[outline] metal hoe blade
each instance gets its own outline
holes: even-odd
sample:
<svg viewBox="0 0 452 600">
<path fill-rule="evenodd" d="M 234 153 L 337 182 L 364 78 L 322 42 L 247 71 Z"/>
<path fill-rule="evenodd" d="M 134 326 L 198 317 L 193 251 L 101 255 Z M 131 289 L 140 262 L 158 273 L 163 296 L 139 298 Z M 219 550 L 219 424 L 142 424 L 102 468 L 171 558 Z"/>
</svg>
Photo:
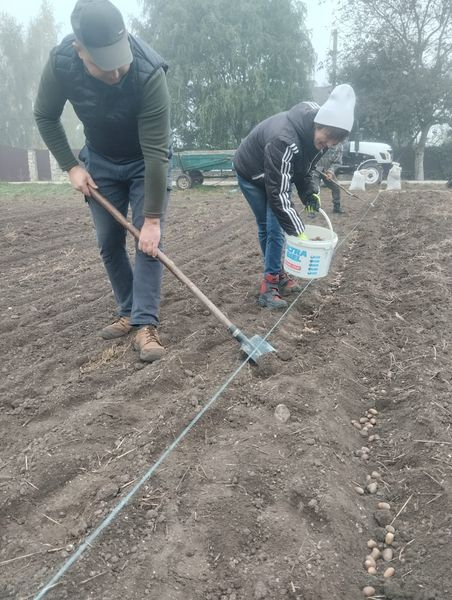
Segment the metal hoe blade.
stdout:
<svg viewBox="0 0 452 600">
<path fill-rule="evenodd" d="M 242 351 L 248 355 L 255 362 L 257 358 L 267 353 L 275 351 L 275 349 L 267 342 L 257 335 L 250 338 L 244 335 L 214 303 L 210 300 L 205 295 L 162 251 L 157 250 L 157 259 L 171 271 L 175 277 L 187 286 L 197 299 L 201 301 L 209 310 L 228 330 L 241 345 Z M 90 187 L 90 196 L 109 213 L 127 230 L 138 240 L 140 236 L 139 230 L 132 224 L 105 198 L 96 190 Z"/>
<path fill-rule="evenodd" d="M 273 347 L 259 335 L 255 335 L 250 338 L 242 339 L 241 350 L 251 358 L 255 362 L 260 357 L 268 353 L 277 351 Z"/>
</svg>

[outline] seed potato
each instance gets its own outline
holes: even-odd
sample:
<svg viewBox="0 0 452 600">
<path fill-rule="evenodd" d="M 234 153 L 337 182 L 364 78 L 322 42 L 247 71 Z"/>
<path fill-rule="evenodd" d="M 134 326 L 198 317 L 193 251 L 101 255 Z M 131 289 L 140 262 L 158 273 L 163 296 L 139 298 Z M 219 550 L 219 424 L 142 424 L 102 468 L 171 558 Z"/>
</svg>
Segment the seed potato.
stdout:
<svg viewBox="0 0 452 600">
<path fill-rule="evenodd" d="M 391 545 L 393 543 L 394 539 L 394 534 L 390 532 L 388 532 L 385 537 L 385 542 L 387 545 Z"/>
<path fill-rule="evenodd" d="M 382 553 L 383 560 L 386 562 L 390 562 L 393 558 L 393 551 L 392 549 L 388 547 L 389 548 L 385 548 Z"/>
</svg>

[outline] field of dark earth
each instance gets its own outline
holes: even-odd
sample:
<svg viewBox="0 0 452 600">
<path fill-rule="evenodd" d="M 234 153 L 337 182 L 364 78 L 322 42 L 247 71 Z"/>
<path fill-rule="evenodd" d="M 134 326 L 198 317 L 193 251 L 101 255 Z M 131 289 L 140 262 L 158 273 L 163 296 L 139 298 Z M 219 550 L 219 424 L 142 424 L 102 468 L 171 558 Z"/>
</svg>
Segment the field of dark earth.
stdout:
<svg viewBox="0 0 452 600">
<path fill-rule="evenodd" d="M 256 302 L 261 266 L 254 220 L 237 187 L 208 187 L 172 193 L 164 251 L 247 335 L 271 333 L 268 340 L 278 351 L 255 364 L 246 362 L 231 334 L 169 273 L 165 273 L 160 333 L 168 352 L 159 363 L 143 364 L 133 349 L 133 335 L 114 341 L 101 340 L 99 330 L 115 317 L 114 300 L 97 251 L 91 217 L 82 197 L 65 185 L 0 185 L 0 242 L 0 599 L 33 599 L 121 501 L 216 393 L 215 401 L 111 522 L 46 594 L 51 600 L 358 600 L 367 597 L 384 600 L 449 600 L 452 596 L 451 562 L 452 524 L 452 308 L 452 190 L 407 187 L 400 192 L 369 190 L 354 198 L 343 195 L 344 215 L 333 215 L 329 190 L 322 190 L 323 205 L 329 213 L 340 241 L 329 275 L 306 286 L 285 315 L 260 309 Z"/>
</svg>

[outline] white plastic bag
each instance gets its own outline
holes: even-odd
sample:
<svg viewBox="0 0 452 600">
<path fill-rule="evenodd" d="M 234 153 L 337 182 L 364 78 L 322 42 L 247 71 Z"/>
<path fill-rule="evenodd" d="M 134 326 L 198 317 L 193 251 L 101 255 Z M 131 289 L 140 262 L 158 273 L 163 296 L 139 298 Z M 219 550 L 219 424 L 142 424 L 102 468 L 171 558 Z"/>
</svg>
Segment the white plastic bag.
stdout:
<svg viewBox="0 0 452 600">
<path fill-rule="evenodd" d="M 387 190 L 401 190 L 401 173 L 402 169 L 398 163 L 394 163 L 388 173 L 387 182 Z"/>
<path fill-rule="evenodd" d="M 364 171 L 358 172 L 360 171 L 354 171 L 351 183 L 349 189 L 349 190 L 353 191 L 354 190 L 365 191 L 366 175 Z"/>
</svg>

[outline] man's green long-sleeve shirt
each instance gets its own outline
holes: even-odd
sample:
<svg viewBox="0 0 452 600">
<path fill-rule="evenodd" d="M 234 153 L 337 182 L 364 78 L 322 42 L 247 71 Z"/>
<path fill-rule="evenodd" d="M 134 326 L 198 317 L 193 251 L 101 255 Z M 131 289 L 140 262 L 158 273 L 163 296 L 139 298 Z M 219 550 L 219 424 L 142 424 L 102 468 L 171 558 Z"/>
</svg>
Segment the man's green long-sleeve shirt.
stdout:
<svg viewBox="0 0 452 600">
<path fill-rule="evenodd" d="M 163 215 L 167 190 L 168 151 L 170 136 L 170 121 L 169 98 L 165 73 L 160 67 L 144 85 L 140 108 L 137 116 L 139 140 L 143 155 L 145 166 L 144 199 L 144 217 L 159 218 Z M 51 56 L 43 72 L 34 108 L 34 114 L 40 134 L 62 170 L 67 171 L 79 164 L 70 147 L 61 121 L 61 117 L 67 98 L 55 73 L 54 63 Z"/>
</svg>

